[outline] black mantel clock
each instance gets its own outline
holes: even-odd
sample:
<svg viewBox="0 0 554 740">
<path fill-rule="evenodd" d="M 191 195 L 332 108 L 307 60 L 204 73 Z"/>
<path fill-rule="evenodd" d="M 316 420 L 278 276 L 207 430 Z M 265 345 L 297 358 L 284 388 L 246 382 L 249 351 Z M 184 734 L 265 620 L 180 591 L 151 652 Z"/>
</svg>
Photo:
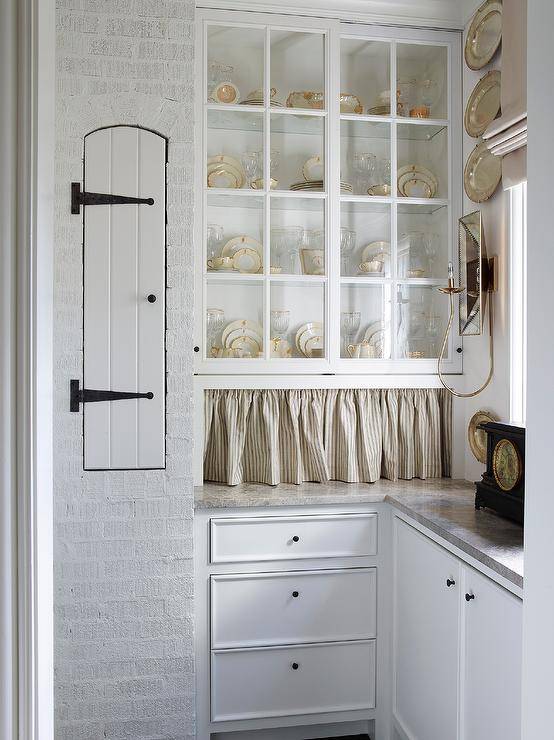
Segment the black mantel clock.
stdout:
<svg viewBox="0 0 554 740">
<path fill-rule="evenodd" d="M 493 509 L 502 516 L 509 518 L 523 524 L 524 516 L 524 471 L 525 449 L 525 428 L 495 422 L 486 422 L 479 427 L 487 433 L 487 455 L 486 470 L 482 476 L 482 480 L 476 483 L 475 509 L 486 507 Z"/>
</svg>

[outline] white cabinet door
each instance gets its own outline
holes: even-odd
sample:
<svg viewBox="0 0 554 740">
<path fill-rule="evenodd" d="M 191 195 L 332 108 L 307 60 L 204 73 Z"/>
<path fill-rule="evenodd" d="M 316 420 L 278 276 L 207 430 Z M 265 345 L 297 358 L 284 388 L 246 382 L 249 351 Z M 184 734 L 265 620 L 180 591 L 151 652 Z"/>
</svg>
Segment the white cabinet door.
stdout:
<svg viewBox="0 0 554 740">
<path fill-rule="evenodd" d="M 115 126 L 93 132 L 85 137 L 84 189 L 89 192 L 155 199 L 153 204 L 86 205 L 84 209 L 84 388 L 137 393 L 153 393 L 153 398 L 128 399 L 84 404 L 84 465 L 86 469 L 162 468 L 165 464 L 165 194 L 166 139 L 153 132 L 129 126 Z"/>
<path fill-rule="evenodd" d="M 395 719 L 411 740 L 455 740 L 458 736 L 458 684 L 460 564 L 458 560 L 405 523 L 395 518 L 394 691 L 393 699 Z"/>
<path fill-rule="evenodd" d="M 464 575 L 463 613 L 464 635 L 463 645 L 464 651 L 462 694 L 462 740 L 519 740 L 521 736 L 521 702 L 522 604 L 521 600 L 475 570 L 466 567 Z M 465 599 L 466 592 L 471 600 Z"/>
</svg>

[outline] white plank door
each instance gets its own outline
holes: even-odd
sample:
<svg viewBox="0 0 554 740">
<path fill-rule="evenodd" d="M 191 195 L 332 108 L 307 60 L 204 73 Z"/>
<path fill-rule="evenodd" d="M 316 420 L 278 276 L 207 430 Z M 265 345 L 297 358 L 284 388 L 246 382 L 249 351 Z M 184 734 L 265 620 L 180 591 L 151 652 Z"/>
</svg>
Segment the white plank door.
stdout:
<svg viewBox="0 0 554 740">
<path fill-rule="evenodd" d="M 152 392 L 153 398 L 94 402 L 84 404 L 84 469 L 138 469 L 161 468 L 165 466 L 165 183 L 166 140 L 158 134 L 137 127 L 116 126 L 95 131 L 85 137 L 84 191 L 153 199 L 155 204 L 86 205 L 84 209 L 84 388 L 143 393 Z M 149 295 L 155 296 L 155 302 L 148 301 Z"/>
<path fill-rule="evenodd" d="M 394 654 L 394 716 L 404 733 L 412 740 L 455 740 L 458 736 L 459 613 L 461 565 L 457 559 L 402 521 L 395 518 Z"/>
<path fill-rule="evenodd" d="M 494 582 L 468 566 L 464 571 L 463 623 L 464 627 L 463 652 L 461 735 L 462 740 L 521 740 L 521 677 L 522 655 L 522 601 Z M 467 592 L 469 599 L 464 598 Z"/>
</svg>

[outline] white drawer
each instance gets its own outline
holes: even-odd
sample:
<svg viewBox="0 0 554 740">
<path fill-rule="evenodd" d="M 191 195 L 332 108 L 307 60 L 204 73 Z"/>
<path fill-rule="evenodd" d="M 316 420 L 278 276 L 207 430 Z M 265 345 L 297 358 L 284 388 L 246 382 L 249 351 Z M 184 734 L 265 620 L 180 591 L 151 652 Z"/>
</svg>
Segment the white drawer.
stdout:
<svg viewBox="0 0 554 740">
<path fill-rule="evenodd" d="M 271 517 L 214 518 L 210 523 L 210 555 L 212 563 L 240 562 L 322 558 L 371 556 L 377 554 L 377 514 L 341 514 Z"/>
<path fill-rule="evenodd" d="M 376 637 L 376 568 L 371 568 L 316 571 L 300 571 L 292 573 L 228 575 L 211 576 L 211 596 L 212 648 L 246 647 L 363 639 Z"/>
<path fill-rule="evenodd" d="M 233 720 L 367 709 L 375 707 L 375 641 L 306 645 L 295 647 L 256 648 L 244 650 L 213 651 L 212 656 L 212 686 L 211 709 L 213 721 Z"/>
</svg>

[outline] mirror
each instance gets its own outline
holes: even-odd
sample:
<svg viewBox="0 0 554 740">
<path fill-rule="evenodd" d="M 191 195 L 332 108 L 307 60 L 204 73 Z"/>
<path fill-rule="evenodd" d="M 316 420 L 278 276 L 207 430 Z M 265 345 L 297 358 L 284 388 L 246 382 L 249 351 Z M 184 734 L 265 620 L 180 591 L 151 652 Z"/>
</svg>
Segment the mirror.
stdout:
<svg viewBox="0 0 554 740">
<path fill-rule="evenodd" d="M 481 212 L 477 211 L 459 218 L 458 246 L 459 250 L 459 264 L 460 286 L 466 289 L 460 294 L 459 329 L 460 336 L 470 336 L 481 335 L 483 328 L 483 318 L 485 311 L 489 279 L 489 263 L 487 257 L 482 221 Z"/>
</svg>

